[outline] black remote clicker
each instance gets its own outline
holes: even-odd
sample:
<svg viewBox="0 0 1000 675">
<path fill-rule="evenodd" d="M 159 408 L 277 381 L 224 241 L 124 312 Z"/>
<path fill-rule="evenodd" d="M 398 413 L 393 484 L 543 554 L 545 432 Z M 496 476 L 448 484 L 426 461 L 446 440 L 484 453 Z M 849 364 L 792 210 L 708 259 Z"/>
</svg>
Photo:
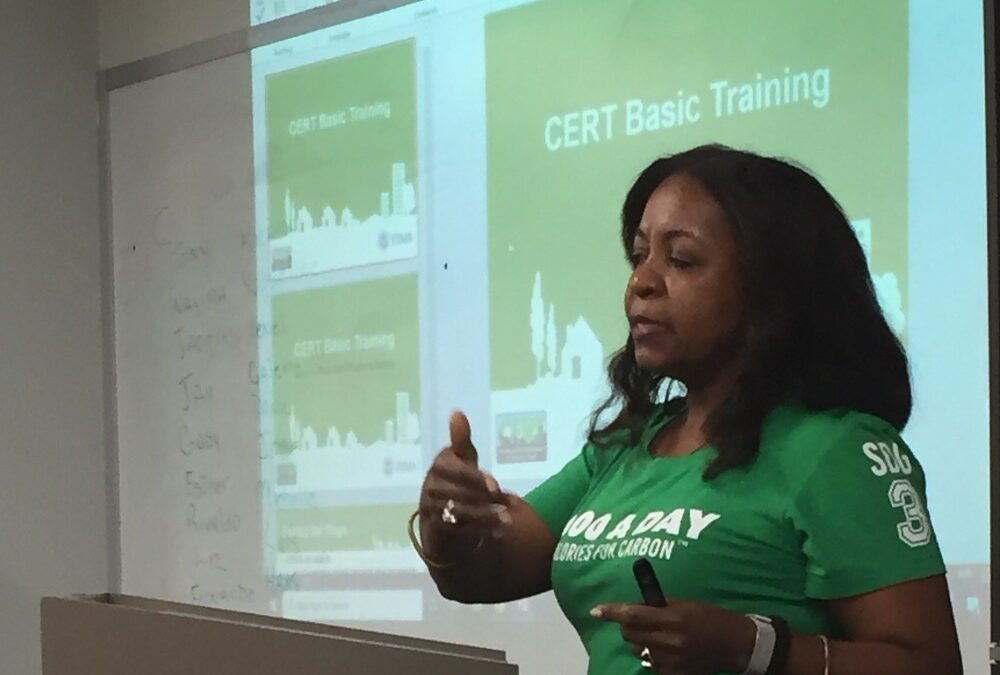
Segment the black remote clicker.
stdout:
<svg viewBox="0 0 1000 675">
<path fill-rule="evenodd" d="M 651 564 L 646 558 L 638 558 L 633 565 L 633 572 L 640 589 L 645 604 L 654 607 L 662 607 L 666 606 L 667 602 L 655 573 Z"/>
</svg>

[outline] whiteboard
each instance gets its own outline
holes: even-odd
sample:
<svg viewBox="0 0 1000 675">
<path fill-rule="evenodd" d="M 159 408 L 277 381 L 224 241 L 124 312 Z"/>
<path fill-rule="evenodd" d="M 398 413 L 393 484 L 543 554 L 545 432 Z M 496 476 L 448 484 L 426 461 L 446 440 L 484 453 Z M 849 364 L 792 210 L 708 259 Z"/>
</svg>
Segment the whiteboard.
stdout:
<svg viewBox="0 0 1000 675">
<path fill-rule="evenodd" d="M 254 370 L 257 356 L 251 95 L 248 55 L 244 54 L 112 92 L 110 102 L 116 362 L 121 521 L 122 588 L 126 593 L 255 611 L 269 611 L 272 588 L 264 579 L 261 557 L 259 405 Z"/>
<path fill-rule="evenodd" d="M 115 326 L 121 564 L 121 590 L 127 594 L 280 616 L 283 593 L 310 589 L 308 577 L 269 574 L 266 558 L 271 552 L 262 505 L 275 502 L 264 476 L 270 461 L 261 439 L 258 344 L 267 329 L 258 322 L 257 281 L 270 260 L 255 240 L 251 78 L 248 57 L 244 54 L 114 91 L 110 97 L 110 147 Z M 427 622 L 380 622 L 377 630 L 501 649 L 526 672 L 585 671 L 587 659 L 571 626 L 562 617 L 550 592 L 531 605 L 535 618 L 546 623 L 550 639 L 542 645 L 528 638 L 533 622 L 497 622 L 491 617 L 515 612 L 507 605 L 469 607 L 466 622 L 444 625 Z M 371 629 L 371 624 L 337 621 Z M 441 338 L 439 347 L 447 350 L 451 343 Z"/>
</svg>

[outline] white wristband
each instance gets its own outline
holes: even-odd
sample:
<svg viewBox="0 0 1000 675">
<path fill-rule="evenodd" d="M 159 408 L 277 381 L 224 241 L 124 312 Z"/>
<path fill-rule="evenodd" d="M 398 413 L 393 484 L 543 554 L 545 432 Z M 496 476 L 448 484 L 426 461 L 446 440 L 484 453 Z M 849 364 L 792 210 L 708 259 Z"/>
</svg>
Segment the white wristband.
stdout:
<svg viewBox="0 0 1000 675">
<path fill-rule="evenodd" d="M 769 618 L 761 615 L 751 614 L 747 615 L 754 623 L 756 627 L 756 635 L 753 650 L 746 669 L 741 675 L 764 675 L 769 667 L 773 656 L 776 642 L 776 631 Z"/>
</svg>

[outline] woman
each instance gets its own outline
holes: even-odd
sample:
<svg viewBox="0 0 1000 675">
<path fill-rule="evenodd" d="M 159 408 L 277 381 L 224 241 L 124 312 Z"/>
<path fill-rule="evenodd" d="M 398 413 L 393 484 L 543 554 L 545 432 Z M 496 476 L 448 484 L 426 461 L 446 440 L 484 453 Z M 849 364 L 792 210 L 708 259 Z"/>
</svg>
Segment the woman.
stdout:
<svg viewBox="0 0 1000 675">
<path fill-rule="evenodd" d="M 631 334 L 608 368 L 615 394 L 595 415 L 583 452 L 523 499 L 503 492 L 492 478 L 479 470 L 467 420 L 459 413 L 451 419 L 451 445 L 440 453 L 425 479 L 419 510 L 424 557 L 443 596 L 463 603 L 507 602 L 551 589 L 589 651 L 591 674 L 654 672 L 688 675 L 723 673 L 783 673 L 789 675 L 950 675 L 962 669 L 942 558 L 924 506 L 924 476 L 899 434 L 910 414 L 911 396 L 905 355 L 879 310 L 862 250 L 838 204 L 811 175 L 782 161 L 714 145 L 656 160 L 640 175 L 624 200 L 621 237 L 633 270 L 624 294 Z M 662 608 L 644 606 L 630 567 L 641 556 L 650 559 L 670 603 Z M 686 396 L 660 403 L 666 382 L 684 383 Z M 599 422 L 615 409 L 619 412 L 609 424 Z"/>
</svg>

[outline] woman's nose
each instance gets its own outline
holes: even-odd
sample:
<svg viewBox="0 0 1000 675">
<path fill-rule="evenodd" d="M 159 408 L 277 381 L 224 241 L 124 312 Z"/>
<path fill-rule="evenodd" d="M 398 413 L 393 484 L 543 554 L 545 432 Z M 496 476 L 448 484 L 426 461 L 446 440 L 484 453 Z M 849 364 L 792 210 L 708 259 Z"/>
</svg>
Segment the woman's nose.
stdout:
<svg viewBox="0 0 1000 675">
<path fill-rule="evenodd" d="M 630 293 L 641 298 L 646 298 L 657 293 L 665 287 L 661 279 L 650 270 L 647 265 L 642 264 L 635 269 L 629 283 L 629 287 Z"/>
</svg>

